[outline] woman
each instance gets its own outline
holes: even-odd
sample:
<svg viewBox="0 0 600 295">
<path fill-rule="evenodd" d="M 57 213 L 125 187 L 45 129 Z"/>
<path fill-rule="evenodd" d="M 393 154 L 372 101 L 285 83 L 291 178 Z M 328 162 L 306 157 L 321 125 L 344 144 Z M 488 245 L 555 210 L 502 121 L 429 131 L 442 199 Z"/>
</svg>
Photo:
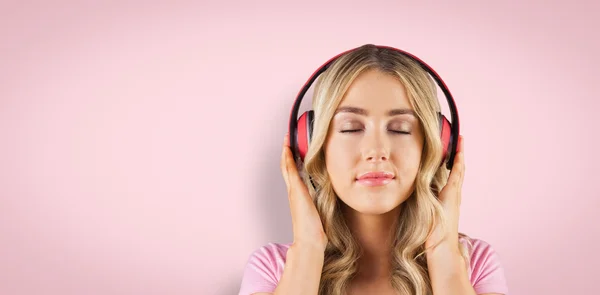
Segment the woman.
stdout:
<svg viewBox="0 0 600 295">
<path fill-rule="evenodd" d="M 496 253 L 487 242 L 458 233 L 458 220 L 464 169 L 464 149 L 461 135 L 451 173 L 442 162 L 442 145 L 437 114 L 440 110 L 434 82 L 415 61 L 396 51 L 368 44 L 339 56 L 319 78 L 315 87 L 313 105 L 315 117 L 310 145 L 304 159 L 304 165 L 298 170 L 289 146 L 289 135 L 285 136 L 281 164 L 282 173 L 287 186 L 293 225 L 293 244 L 270 243 L 252 253 L 245 270 L 239 294 L 303 294 L 347 294 L 424 294 L 442 295 L 507 294 L 507 287 L 502 266 Z"/>
</svg>

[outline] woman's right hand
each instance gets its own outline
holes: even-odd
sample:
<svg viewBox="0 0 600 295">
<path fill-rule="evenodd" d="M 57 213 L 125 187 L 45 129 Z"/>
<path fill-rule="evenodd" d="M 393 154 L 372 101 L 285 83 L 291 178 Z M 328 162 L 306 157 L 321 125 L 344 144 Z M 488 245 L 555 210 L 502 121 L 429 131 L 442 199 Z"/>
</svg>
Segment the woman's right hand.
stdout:
<svg viewBox="0 0 600 295">
<path fill-rule="evenodd" d="M 285 135 L 281 163 L 281 169 L 287 188 L 292 220 L 293 236 L 293 244 L 299 247 L 317 248 L 320 251 L 324 251 L 328 241 L 326 234 L 324 232 L 321 220 L 316 208 L 309 193 L 308 189 L 299 174 L 289 146 L 289 134 Z"/>
</svg>

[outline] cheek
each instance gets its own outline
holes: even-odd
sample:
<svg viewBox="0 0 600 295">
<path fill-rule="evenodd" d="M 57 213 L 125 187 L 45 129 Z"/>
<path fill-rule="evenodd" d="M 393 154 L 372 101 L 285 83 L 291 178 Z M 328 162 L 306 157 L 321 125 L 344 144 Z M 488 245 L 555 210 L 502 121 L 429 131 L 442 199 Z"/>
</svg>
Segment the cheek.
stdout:
<svg viewBox="0 0 600 295">
<path fill-rule="evenodd" d="M 405 175 L 412 175 L 417 173 L 421 160 L 421 151 L 416 148 L 409 148 L 411 149 L 406 149 L 402 151 L 399 151 L 394 154 L 395 163 L 394 163 L 399 172 Z"/>
<path fill-rule="evenodd" d="M 334 185 L 343 185 L 342 182 L 347 181 L 352 177 L 355 166 L 356 151 L 349 147 L 340 145 L 333 144 L 328 146 L 326 150 L 326 157 L 325 155 L 327 169 L 329 173 L 330 178 Z"/>
</svg>

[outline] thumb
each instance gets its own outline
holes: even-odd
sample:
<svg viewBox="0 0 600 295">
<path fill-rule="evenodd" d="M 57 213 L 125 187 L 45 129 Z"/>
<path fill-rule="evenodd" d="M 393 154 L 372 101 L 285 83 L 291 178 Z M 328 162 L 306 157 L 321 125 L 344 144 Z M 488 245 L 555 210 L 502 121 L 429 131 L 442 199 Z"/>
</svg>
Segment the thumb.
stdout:
<svg viewBox="0 0 600 295">
<path fill-rule="evenodd" d="M 289 179 L 288 162 L 289 144 L 289 134 L 284 135 L 284 141 L 282 151 L 280 162 L 280 166 L 281 172 L 288 190 L 289 193 L 290 189 L 290 183 Z"/>
</svg>

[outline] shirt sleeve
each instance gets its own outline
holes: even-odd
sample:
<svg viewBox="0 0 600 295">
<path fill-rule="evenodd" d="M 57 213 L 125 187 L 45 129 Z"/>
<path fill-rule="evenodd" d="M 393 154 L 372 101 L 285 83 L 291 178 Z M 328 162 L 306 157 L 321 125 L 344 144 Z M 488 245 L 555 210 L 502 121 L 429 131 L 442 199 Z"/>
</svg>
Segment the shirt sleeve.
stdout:
<svg viewBox="0 0 600 295">
<path fill-rule="evenodd" d="M 471 281 L 477 294 L 496 293 L 508 295 L 508 288 L 503 266 L 500 260 L 498 253 L 493 249 L 491 245 L 484 241 L 480 240 L 474 240 L 471 258 Z"/>
<path fill-rule="evenodd" d="M 285 255 L 287 250 L 273 243 L 269 243 L 253 252 L 250 256 L 244 269 L 240 288 L 239 295 L 249 295 L 261 292 L 273 293 L 281 276 L 285 262 Z"/>
</svg>

